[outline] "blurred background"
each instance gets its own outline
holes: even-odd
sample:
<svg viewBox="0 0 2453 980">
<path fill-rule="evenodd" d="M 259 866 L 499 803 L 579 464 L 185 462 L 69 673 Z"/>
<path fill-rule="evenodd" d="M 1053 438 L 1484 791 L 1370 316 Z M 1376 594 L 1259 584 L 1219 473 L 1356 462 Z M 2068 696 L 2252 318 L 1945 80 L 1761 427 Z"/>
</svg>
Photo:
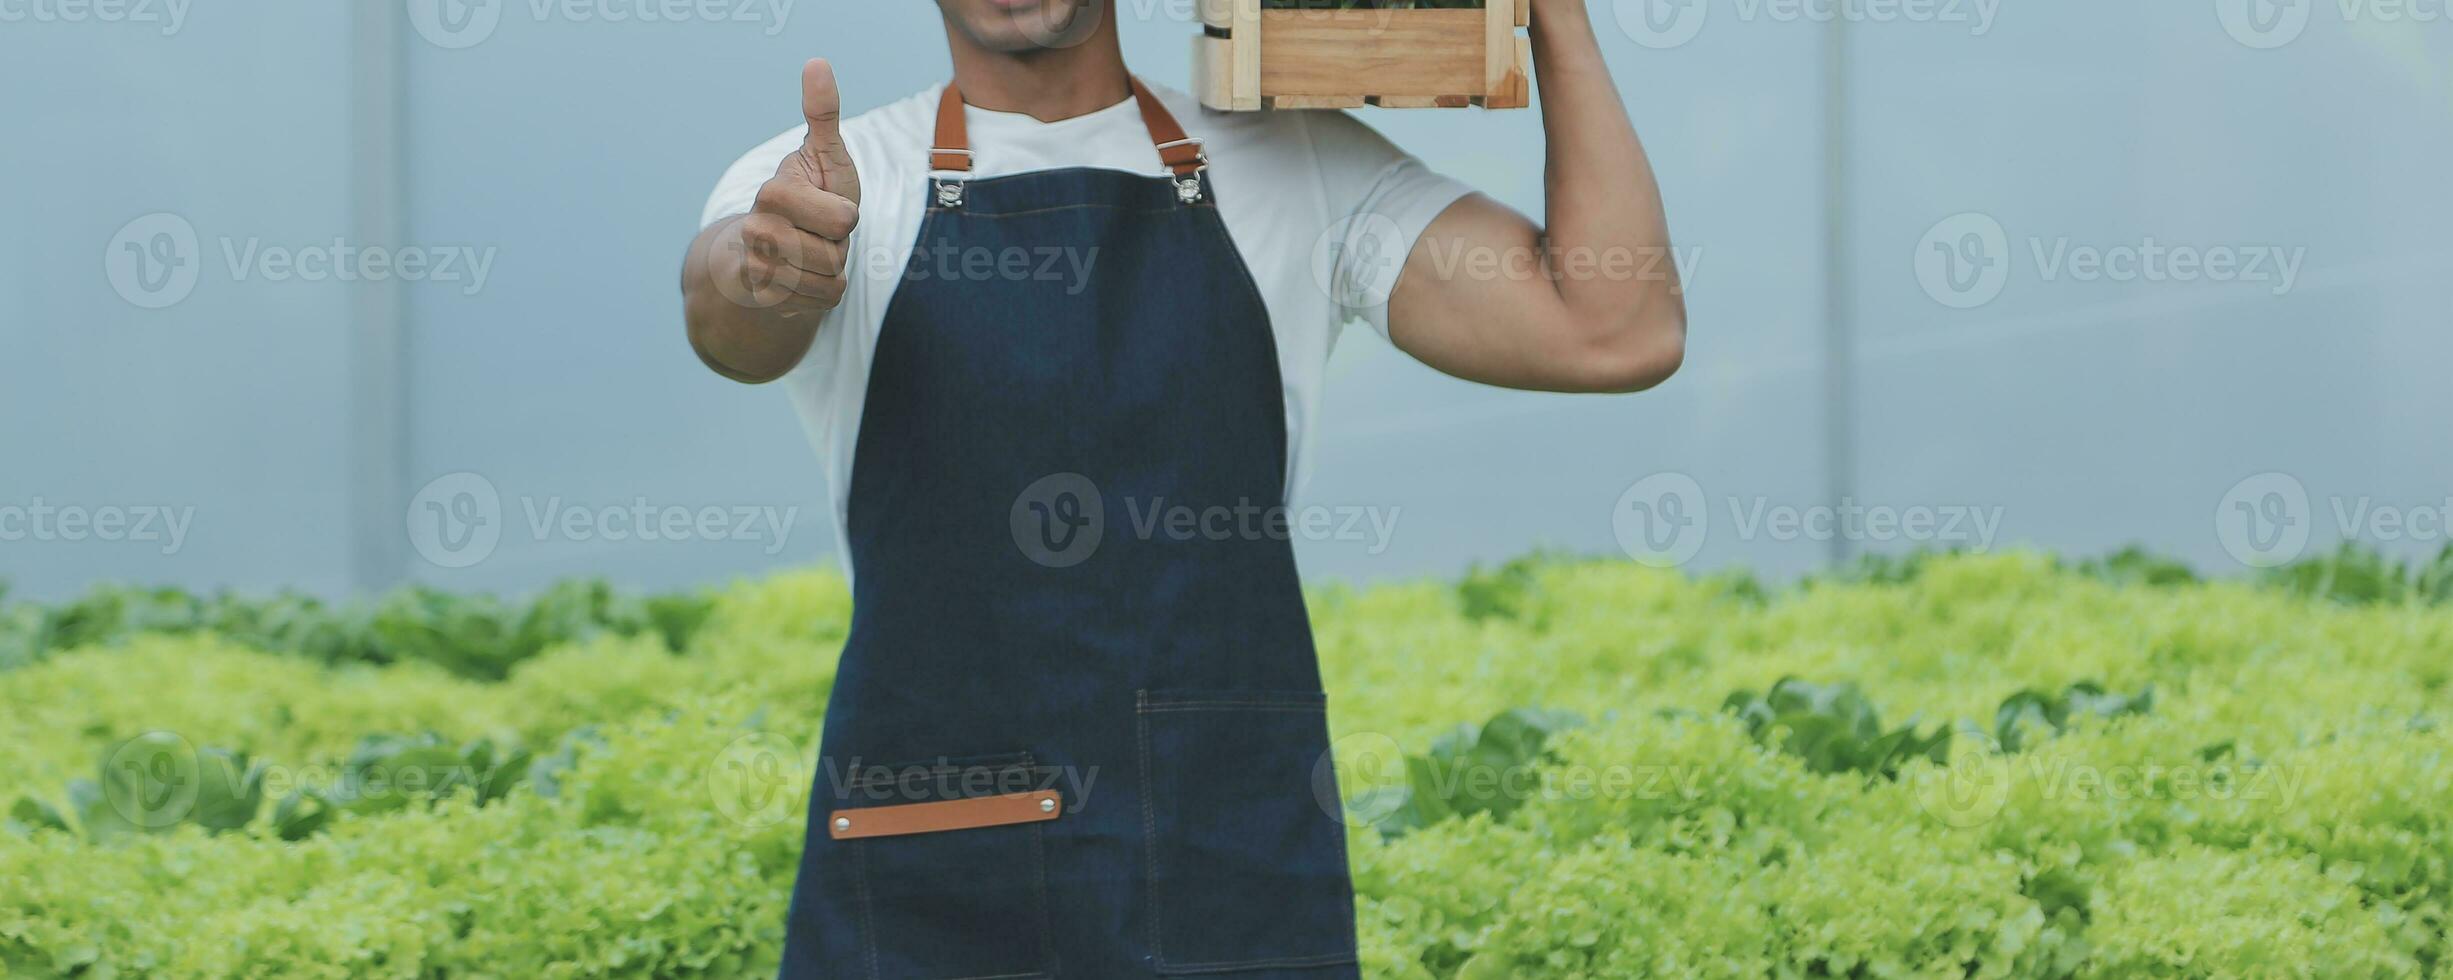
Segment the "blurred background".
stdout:
<svg viewBox="0 0 2453 980">
<path fill-rule="evenodd" d="M 2138 542 L 2217 572 L 2286 561 L 2353 539 L 2392 554 L 2434 554 L 2452 533 L 2453 301 L 2453 27 L 2439 5 L 2284 2 L 1595 0 L 1590 10 L 1661 178 L 1690 291 L 1692 337 L 1685 373 L 1641 397 L 1581 398 L 1500 392 L 1436 376 L 1358 328 L 1341 343 L 1316 475 L 1297 503 L 1382 518 L 1389 532 L 1326 533 L 1299 546 L 1312 579 L 1443 576 L 1545 547 L 1792 576 L 1864 552 L 2033 545 L 2084 556 Z M 713 181 L 740 152 L 797 123 L 797 66 L 818 54 L 836 61 L 850 113 L 895 100 L 948 75 L 938 19 L 924 0 L 858 4 L 787 0 L 368 0 L 356 4 L 0 1 L 0 455 L 0 572 L 23 598 L 65 597 L 99 581 L 346 594 L 411 582 L 518 593 L 573 574 L 660 589 L 830 560 L 836 546 L 814 458 L 780 389 L 739 388 L 704 371 L 683 342 L 676 269 Z M 1539 112 L 1366 111 L 1363 118 L 1435 166 L 1531 213 L 1541 210 Z M 1146 78 L 1185 87 L 1192 0 L 1118 0 L 1129 57 Z M 694 527 L 642 541 L 637 515 Z"/>
</svg>

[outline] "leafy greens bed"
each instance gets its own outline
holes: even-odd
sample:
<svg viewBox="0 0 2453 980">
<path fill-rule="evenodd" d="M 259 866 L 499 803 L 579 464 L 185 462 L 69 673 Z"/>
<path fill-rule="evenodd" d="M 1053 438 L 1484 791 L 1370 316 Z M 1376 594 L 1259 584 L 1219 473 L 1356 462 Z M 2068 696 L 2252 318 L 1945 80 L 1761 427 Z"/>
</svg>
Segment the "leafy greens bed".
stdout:
<svg viewBox="0 0 2453 980">
<path fill-rule="evenodd" d="M 1693 579 L 1616 563 L 1534 559 L 1448 583 L 1312 593 L 1344 778 L 1367 973 L 1383 978 L 1710 976 L 2445 976 L 2453 874 L 2453 770 L 2445 727 L 2453 665 L 2452 559 L 2413 570 L 2349 552 L 2256 582 L 2200 582 L 2184 568 L 2134 553 L 2077 565 L 2030 554 L 1893 559 L 1775 592 L 1739 575 Z M 742 584 L 714 596 L 635 600 L 580 583 L 524 607 L 415 592 L 359 608 L 104 591 L 75 604 L 0 608 L 0 807 L 0 976 L 660 977 L 758 975 L 772 970 L 800 838 L 814 736 L 850 608 L 840 581 L 814 572 Z"/>
</svg>

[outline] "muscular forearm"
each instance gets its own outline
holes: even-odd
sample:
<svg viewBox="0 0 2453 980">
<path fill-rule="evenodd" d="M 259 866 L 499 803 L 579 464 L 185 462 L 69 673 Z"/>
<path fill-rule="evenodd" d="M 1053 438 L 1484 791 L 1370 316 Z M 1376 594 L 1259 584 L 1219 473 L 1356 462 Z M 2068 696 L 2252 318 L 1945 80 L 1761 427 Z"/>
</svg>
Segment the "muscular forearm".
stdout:
<svg viewBox="0 0 2453 980">
<path fill-rule="evenodd" d="M 1652 168 L 1606 67 L 1583 0 L 1537 0 L 1530 28 L 1546 132 L 1546 251 L 1554 283 L 1571 314 L 1591 328 L 1661 335 L 1664 343 L 1684 336 L 1684 314 L 1681 290 L 1660 194 Z"/>
<path fill-rule="evenodd" d="M 797 303 L 783 302 L 772 283 L 762 290 L 753 285 L 745 268 L 746 250 L 740 232 L 746 216 L 735 216 L 709 227 L 693 242 L 683 270 L 685 318 L 691 347 L 709 368 L 731 380 L 753 384 L 773 381 L 791 370 L 806 353 L 823 318 L 822 312 Z"/>
</svg>

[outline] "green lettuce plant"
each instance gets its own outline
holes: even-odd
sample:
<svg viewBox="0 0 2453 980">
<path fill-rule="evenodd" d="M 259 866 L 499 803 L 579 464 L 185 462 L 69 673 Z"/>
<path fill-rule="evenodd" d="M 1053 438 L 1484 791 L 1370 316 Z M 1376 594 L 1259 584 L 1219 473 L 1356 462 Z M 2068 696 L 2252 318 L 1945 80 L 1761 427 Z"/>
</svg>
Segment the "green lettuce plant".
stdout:
<svg viewBox="0 0 2453 980">
<path fill-rule="evenodd" d="M 1356 826 L 1349 838 L 1366 975 L 1376 978 L 2444 976 L 2453 910 L 2453 608 L 2411 593 L 2351 602 L 2343 588 L 2097 570 L 2035 553 L 1924 556 L 1908 571 L 1779 588 L 1557 556 L 1518 565 L 1475 617 L 1455 581 L 1315 589 L 1312 608 L 1351 811 L 1389 775 L 1346 754 L 1392 742 L 1408 757 L 1540 775 L 1535 792 L 1453 792 L 1403 827 Z M 661 629 L 543 629 L 533 654 L 499 659 L 512 628 L 390 659 L 325 658 L 236 629 L 103 630 L 0 675 L 0 970 L 10 977 L 748 977 L 773 975 L 805 824 L 816 737 L 851 608 L 834 575 L 796 572 L 724 589 L 676 650 Z M 82 779 L 107 792 L 97 761 L 142 731 L 226 752 L 229 809 L 255 816 L 90 837 L 66 788 Z M 345 770 L 353 758 L 507 760 L 537 745 L 524 782 L 490 793 L 474 782 L 330 817 L 296 840 L 281 832 L 281 766 Z"/>
</svg>

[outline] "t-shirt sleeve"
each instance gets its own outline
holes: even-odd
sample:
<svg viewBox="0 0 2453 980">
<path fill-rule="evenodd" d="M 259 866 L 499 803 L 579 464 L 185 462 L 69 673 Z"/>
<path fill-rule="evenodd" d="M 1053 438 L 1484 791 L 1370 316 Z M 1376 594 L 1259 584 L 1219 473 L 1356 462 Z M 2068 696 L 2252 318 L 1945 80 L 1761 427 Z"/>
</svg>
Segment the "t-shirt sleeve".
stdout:
<svg viewBox="0 0 2453 980">
<path fill-rule="evenodd" d="M 751 212 L 760 188 L 774 176 L 784 157 L 800 144 L 805 127 L 782 135 L 748 152 L 731 165 L 720 178 L 705 206 L 702 216 L 702 229 L 727 218 Z"/>
<path fill-rule="evenodd" d="M 1329 285 L 1343 317 L 1365 321 L 1385 339 L 1389 333 L 1387 307 L 1409 255 L 1431 222 L 1472 188 L 1436 172 L 1355 117 L 1341 113 L 1310 113 L 1314 148 L 1321 167 L 1330 223 L 1322 249 L 1314 259 L 1327 267 L 1314 270 Z"/>
</svg>

